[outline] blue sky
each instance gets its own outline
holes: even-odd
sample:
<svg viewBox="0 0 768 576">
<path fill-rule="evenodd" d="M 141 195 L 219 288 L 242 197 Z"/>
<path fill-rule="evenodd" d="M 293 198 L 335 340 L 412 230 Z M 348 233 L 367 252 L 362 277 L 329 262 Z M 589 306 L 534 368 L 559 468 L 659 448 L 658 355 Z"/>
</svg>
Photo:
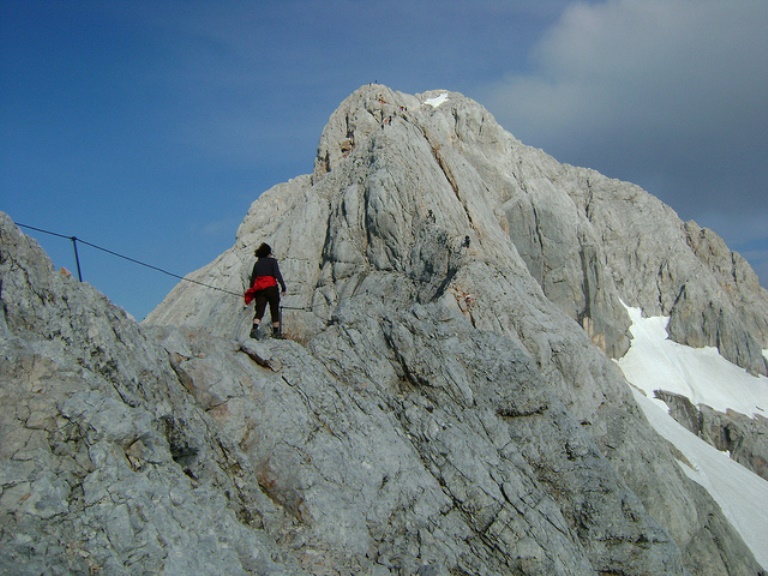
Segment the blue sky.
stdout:
<svg viewBox="0 0 768 576">
<path fill-rule="evenodd" d="M 527 144 L 544 149 L 560 161 L 593 168 L 609 176 L 637 183 L 672 206 L 682 218 L 713 229 L 752 263 L 765 287 L 768 283 L 768 6 L 766 0 L 611 0 L 591 2 L 524 0 L 404 0 L 156 1 L 1 0 L 0 5 L 0 209 L 17 222 L 73 236 L 181 275 L 203 266 L 232 245 L 236 229 L 252 201 L 273 185 L 310 171 L 321 130 L 340 101 L 361 85 L 376 81 L 408 94 L 441 88 L 460 92 L 486 106 L 506 129 Z M 159 302 L 178 280 L 79 245 L 83 277 L 140 320 Z M 72 243 L 31 231 L 58 265 L 74 269 Z"/>
</svg>

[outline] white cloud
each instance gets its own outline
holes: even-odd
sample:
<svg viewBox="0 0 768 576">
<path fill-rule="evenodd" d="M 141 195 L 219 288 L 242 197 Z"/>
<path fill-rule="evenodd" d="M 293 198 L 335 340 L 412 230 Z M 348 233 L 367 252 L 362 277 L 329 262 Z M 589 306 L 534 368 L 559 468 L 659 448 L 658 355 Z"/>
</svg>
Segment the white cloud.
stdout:
<svg viewBox="0 0 768 576">
<path fill-rule="evenodd" d="M 763 71 L 768 45 L 765 27 L 768 22 L 768 3 L 745 0 L 726 2 L 719 0 L 611 0 L 598 4 L 575 3 L 565 10 L 560 20 L 543 37 L 534 53 L 535 75 L 511 76 L 492 89 L 494 103 L 510 120 L 549 131 L 557 131 L 601 124 L 603 129 L 618 122 L 626 128 L 651 125 L 668 132 L 671 126 L 701 133 L 711 132 L 713 124 L 745 129 L 745 119 L 755 114 L 764 116 L 768 82 Z"/>
</svg>

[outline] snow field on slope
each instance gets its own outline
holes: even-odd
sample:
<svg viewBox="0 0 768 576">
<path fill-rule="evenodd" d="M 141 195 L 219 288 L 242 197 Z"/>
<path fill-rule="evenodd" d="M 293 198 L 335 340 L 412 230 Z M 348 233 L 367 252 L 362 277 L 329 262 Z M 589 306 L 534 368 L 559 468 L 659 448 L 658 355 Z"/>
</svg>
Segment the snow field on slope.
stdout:
<svg viewBox="0 0 768 576">
<path fill-rule="evenodd" d="M 756 414 L 766 415 L 768 407 L 768 378 L 751 376 L 745 371 L 722 358 L 715 348 L 694 349 L 668 340 L 666 330 L 668 318 L 660 317 L 643 318 L 640 309 L 626 307 L 633 323 L 630 329 L 633 338 L 630 350 L 618 363 L 633 388 L 633 394 L 649 421 L 659 434 L 673 444 L 685 456 L 690 466 L 680 462 L 686 474 L 709 492 L 763 567 L 768 570 L 768 482 L 737 463 L 677 423 L 669 414 L 666 404 L 653 396 L 655 390 L 662 389 L 682 395 L 690 399 L 694 405 L 705 404 L 723 412 L 730 409 L 752 417 Z"/>
<path fill-rule="evenodd" d="M 768 378 L 752 376 L 745 370 L 727 361 L 712 347 L 696 349 L 676 343 L 667 338 L 666 327 L 669 319 L 665 317 L 643 318 L 640 309 L 627 307 L 632 323 L 630 330 L 633 337 L 630 349 L 619 363 L 628 380 L 644 392 L 650 398 L 654 398 L 655 390 L 663 390 L 687 397 L 694 405 L 703 404 L 724 413 L 729 409 L 751 417 L 758 415 L 768 417 Z M 661 400 L 656 401 L 665 407 Z"/>
<path fill-rule="evenodd" d="M 677 423 L 666 410 L 637 390 L 632 390 L 636 400 L 657 432 L 682 452 L 690 465 L 680 463 L 686 475 L 706 489 L 721 508 L 724 514 L 740 535 L 763 568 L 768 570 L 768 482 L 734 461 L 725 453 L 719 451 Z"/>
</svg>

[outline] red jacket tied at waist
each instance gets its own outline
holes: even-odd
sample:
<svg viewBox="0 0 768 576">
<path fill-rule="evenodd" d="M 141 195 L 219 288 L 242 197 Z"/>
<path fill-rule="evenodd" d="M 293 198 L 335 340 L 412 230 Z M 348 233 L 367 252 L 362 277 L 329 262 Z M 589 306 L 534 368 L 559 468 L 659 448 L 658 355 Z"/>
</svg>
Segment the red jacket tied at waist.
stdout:
<svg viewBox="0 0 768 576">
<path fill-rule="evenodd" d="M 256 292 L 272 286 L 277 286 L 277 279 L 273 276 L 257 276 L 254 281 L 252 286 L 245 292 L 244 297 L 245 305 L 248 305 L 255 297 Z"/>
</svg>

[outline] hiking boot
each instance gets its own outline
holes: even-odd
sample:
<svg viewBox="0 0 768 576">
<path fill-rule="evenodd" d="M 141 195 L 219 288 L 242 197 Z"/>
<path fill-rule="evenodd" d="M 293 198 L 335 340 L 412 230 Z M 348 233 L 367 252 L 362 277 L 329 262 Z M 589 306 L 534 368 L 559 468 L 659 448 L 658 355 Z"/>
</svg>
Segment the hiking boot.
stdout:
<svg viewBox="0 0 768 576">
<path fill-rule="evenodd" d="M 249 337 L 253 339 L 258 339 L 258 332 L 259 328 L 258 325 L 253 325 L 252 329 L 251 329 Z"/>
<path fill-rule="evenodd" d="M 273 326 L 272 336 L 273 338 L 278 339 L 283 339 L 283 336 L 278 328 L 274 328 Z"/>
</svg>

